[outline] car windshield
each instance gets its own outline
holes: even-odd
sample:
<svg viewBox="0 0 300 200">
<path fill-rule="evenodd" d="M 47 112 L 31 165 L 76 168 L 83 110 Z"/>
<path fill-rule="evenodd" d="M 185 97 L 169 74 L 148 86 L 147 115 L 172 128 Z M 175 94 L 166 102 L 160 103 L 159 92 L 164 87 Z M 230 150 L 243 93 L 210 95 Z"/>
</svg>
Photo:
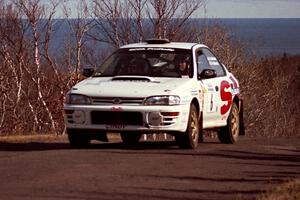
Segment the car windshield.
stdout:
<svg viewBox="0 0 300 200">
<path fill-rule="evenodd" d="M 139 76 L 162 77 L 193 77 L 193 69 L 191 55 L 191 50 L 175 49 L 171 48 L 133 48 L 131 49 L 121 49 L 117 51 L 108 58 L 96 71 L 95 76 Z"/>
</svg>

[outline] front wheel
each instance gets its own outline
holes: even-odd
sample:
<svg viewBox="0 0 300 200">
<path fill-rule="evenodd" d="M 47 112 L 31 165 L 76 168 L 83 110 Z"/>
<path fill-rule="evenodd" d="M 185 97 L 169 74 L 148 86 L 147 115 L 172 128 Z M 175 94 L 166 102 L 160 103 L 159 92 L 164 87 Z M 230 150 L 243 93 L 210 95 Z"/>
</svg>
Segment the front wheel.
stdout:
<svg viewBox="0 0 300 200">
<path fill-rule="evenodd" d="M 84 133 L 83 134 L 81 130 L 71 129 L 67 129 L 67 131 L 69 142 L 72 148 L 84 148 L 89 146 L 91 140 L 89 136 Z"/>
<path fill-rule="evenodd" d="M 180 148 L 190 149 L 194 149 L 197 148 L 199 139 L 199 128 L 201 128 L 199 125 L 199 114 L 197 108 L 192 104 L 190 108 L 190 111 L 189 116 L 187 129 L 185 133 L 177 133 L 175 137 L 176 141 L 178 144 Z"/>
<path fill-rule="evenodd" d="M 218 137 L 221 143 L 232 144 L 237 142 L 238 140 L 240 129 L 240 118 L 239 109 L 235 102 L 232 105 L 231 111 L 227 120 L 227 126 L 221 128 L 219 132 L 218 133 Z"/>
</svg>

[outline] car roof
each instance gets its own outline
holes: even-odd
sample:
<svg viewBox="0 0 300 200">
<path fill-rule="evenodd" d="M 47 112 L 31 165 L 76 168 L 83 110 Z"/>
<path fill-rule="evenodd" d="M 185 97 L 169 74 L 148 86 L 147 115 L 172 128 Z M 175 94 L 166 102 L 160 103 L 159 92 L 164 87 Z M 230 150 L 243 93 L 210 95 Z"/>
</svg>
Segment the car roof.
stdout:
<svg viewBox="0 0 300 200">
<path fill-rule="evenodd" d="M 208 47 L 202 44 L 195 43 L 181 42 L 170 42 L 162 44 L 157 44 L 159 43 L 154 44 L 150 44 L 146 42 L 139 42 L 141 43 L 136 43 L 125 45 L 120 47 L 121 49 L 128 48 L 171 48 L 182 49 L 186 49 L 190 50 L 196 45 L 200 47 L 204 47 L 206 48 Z"/>
</svg>

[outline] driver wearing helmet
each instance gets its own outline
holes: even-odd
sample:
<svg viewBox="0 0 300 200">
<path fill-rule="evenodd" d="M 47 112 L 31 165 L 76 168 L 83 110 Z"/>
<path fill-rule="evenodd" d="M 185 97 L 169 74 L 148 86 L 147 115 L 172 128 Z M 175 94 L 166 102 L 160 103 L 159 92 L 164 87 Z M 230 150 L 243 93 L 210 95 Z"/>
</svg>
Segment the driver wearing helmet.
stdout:
<svg viewBox="0 0 300 200">
<path fill-rule="evenodd" d="M 175 66 L 178 73 L 182 76 L 189 76 L 189 68 L 190 66 L 189 61 L 189 57 L 187 56 L 181 56 L 176 58 Z"/>
</svg>

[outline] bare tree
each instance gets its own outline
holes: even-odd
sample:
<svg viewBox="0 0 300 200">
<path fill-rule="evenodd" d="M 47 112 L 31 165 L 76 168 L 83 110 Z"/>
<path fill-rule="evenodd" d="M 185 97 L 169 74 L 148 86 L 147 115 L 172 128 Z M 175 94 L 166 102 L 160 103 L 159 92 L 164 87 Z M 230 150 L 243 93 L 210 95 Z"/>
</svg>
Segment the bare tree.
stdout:
<svg viewBox="0 0 300 200">
<path fill-rule="evenodd" d="M 126 34 L 123 31 L 121 35 L 120 25 L 125 18 L 122 17 L 122 9 L 123 7 L 127 9 L 129 7 L 122 4 L 127 4 L 127 1 L 113 0 L 114 1 L 106 0 L 93 0 L 94 7 L 93 12 L 93 17 L 95 17 L 96 18 L 97 26 L 96 28 L 98 29 L 97 33 L 92 35 L 93 39 L 110 44 L 115 47 L 121 46 L 122 42 L 122 36 L 127 37 L 125 36 L 129 31 L 128 29 Z M 129 10 L 128 10 L 124 13 L 129 13 Z"/>
<path fill-rule="evenodd" d="M 41 5 L 41 1 L 39 0 L 34 0 L 30 1 L 24 0 L 16 0 L 15 5 L 19 8 L 21 13 L 26 17 L 27 17 L 29 25 L 31 29 L 34 55 L 34 61 L 35 71 L 29 68 L 25 67 L 25 69 L 30 76 L 36 87 L 37 92 L 38 96 L 38 99 L 42 104 L 48 116 L 51 123 L 51 127 L 54 132 L 56 129 L 56 125 L 52 114 L 47 104 L 45 96 L 43 93 L 41 83 L 42 75 L 41 64 L 40 43 L 39 45 L 40 40 L 39 23 L 45 12 L 45 7 Z"/>
<path fill-rule="evenodd" d="M 24 97 L 24 73 L 23 64 L 26 59 L 27 55 L 23 50 L 27 45 L 25 41 L 24 42 L 26 28 L 20 19 L 20 16 L 16 13 L 14 8 L 12 4 L 6 4 L 3 0 L 0 3 L 1 14 L 0 27 L 0 61 L 2 64 L 0 65 L 1 77 L 1 95 L 0 99 L 1 103 L 1 128 L 0 132 L 4 132 L 9 129 L 14 130 L 18 127 L 17 124 L 20 124 L 20 120 L 24 120 L 19 110 L 22 106 L 22 100 Z"/>
<path fill-rule="evenodd" d="M 69 64 L 70 68 L 73 68 L 72 71 L 72 76 L 73 78 L 68 82 L 68 86 L 78 82 L 80 77 L 80 71 L 82 63 L 82 58 L 84 53 L 84 49 L 86 45 L 87 39 L 87 34 L 90 29 L 94 26 L 94 20 L 88 19 L 90 15 L 88 7 L 88 3 L 85 1 L 80 1 L 77 5 L 76 13 L 77 17 L 76 19 L 70 19 L 71 13 L 71 12 L 67 5 L 63 6 L 64 13 L 71 31 L 70 33 L 69 44 L 67 44 L 68 48 L 70 48 L 70 53 L 71 53 L 70 57 L 74 57 L 75 59 L 74 68 L 71 63 Z M 75 40 L 75 45 L 71 44 L 73 39 Z"/>
<path fill-rule="evenodd" d="M 135 23 L 132 24 L 136 24 L 136 35 L 132 37 L 137 41 L 141 41 L 145 38 L 145 34 L 144 30 L 145 25 L 143 22 L 143 18 L 145 17 L 143 13 L 146 6 L 147 0 L 132 0 L 134 1 L 129 1 L 129 5 L 130 5 L 133 11 L 133 16 L 135 16 Z"/>
<path fill-rule="evenodd" d="M 230 30 L 220 23 L 216 22 L 209 25 L 202 25 L 197 36 L 194 40 L 199 43 L 203 43 L 210 47 L 218 56 L 225 65 L 232 70 L 236 69 L 236 68 L 242 64 L 249 54 L 245 48 L 243 43 L 233 37 Z"/>
<path fill-rule="evenodd" d="M 150 0 L 147 11 L 147 15 L 151 21 L 154 31 L 154 36 L 157 38 L 168 38 L 171 40 L 175 39 L 178 40 L 180 35 L 182 37 L 181 31 L 184 27 L 184 26 L 193 14 L 203 6 L 204 6 L 203 0 L 166 0 L 168 1 L 162 0 Z M 188 30 L 184 32 L 188 35 Z"/>
<path fill-rule="evenodd" d="M 126 1 L 116 0 L 111 1 L 109 0 L 93 0 L 93 16 L 96 20 L 97 24 L 97 32 L 93 35 L 93 39 L 110 44 L 111 45 L 116 48 L 122 45 L 143 40 L 150 37 L 176 39 L 180 38 L 178 34 L 184 28 L 184 26 L 193 14 L 203 6 L 203 0 L 130 0 Z M 147 18 L 151 20 L 149 25 Z"/>
<path fill-rule="evenodd" d="M 49 53 L 49 44 L 52 39 L 53 27 L 53 17 L 59 2 L 54 0 L 46 3 L 38 0 L 15 0 L 2 5 L 3 17 L 0 24 L 0 36 L 1 40 L 0 51 L 0 62 L 1 56 L 6 69 L 15 81 L 16 87 L 10 86 L 6 93 L 2 108 L 6 111 L 10 108 L 14 112 L 5 112 L 2 116 L 2 124 L 6 123 L 7 125 L 12 124 L 13 130 L 39 131 L 43 130 L 57 131 L 58 125 L 58 121 L 62 121 L 61 109 L 59 116 L 53 107 L 53 103 L 60 99 L 63 94 L 63 84 L 59 85 L 58 82 L 63 82 L 55 59 L 52 58 Z M 15 106 L 8 107 L 6 101 Z M 56 83 L 52 84 L 51 80 L 56 80 Z M 62 104 L 58 107 L 55 108 L 62 108 Z"/>
</svg>

